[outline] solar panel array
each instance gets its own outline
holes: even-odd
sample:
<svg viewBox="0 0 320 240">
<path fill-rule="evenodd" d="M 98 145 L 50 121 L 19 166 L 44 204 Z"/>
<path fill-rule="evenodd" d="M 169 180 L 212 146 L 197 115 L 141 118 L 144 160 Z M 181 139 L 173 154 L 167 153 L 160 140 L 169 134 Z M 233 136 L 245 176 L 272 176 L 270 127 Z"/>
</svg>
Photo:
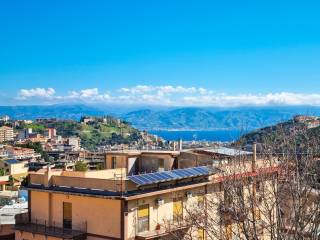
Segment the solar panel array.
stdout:
<svg viewBox="0 0 320 240">
<path fill-rule="evenodd" d="M 177 170 L 159 172 L 136 175 L 128 176 L 128 180 L 129 179 L 135 183 L 140 186 L 143 185 L 148 185 L 163 182 L 175 180 L 188 178 L 193 177 L 210 175 L 208 174 L 212 173 L 210 169 L 204 166 L 200 166 L 202 167 L 197 167 L 181 169 L 175 169 Z"/>
</svg>

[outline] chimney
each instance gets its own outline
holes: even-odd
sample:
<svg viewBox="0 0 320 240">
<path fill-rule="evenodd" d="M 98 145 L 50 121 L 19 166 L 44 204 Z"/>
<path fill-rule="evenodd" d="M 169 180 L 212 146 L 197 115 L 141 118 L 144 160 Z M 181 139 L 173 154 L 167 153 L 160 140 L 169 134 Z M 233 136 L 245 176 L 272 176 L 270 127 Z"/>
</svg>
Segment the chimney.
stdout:
<svg viewBox="0 0 320 240">
<path fill-rule="evenodd" d="M 256 143 L 254 142 L 252 146 L 253 150 L 252 165 L 252 172 L 255 172 L 256 170 L 256 159 L 257 155 L 256 150 Z"/>
<path fill-rule="evenodd" d="M 49 187 L 50 185 L 51 172 L 51 168 L 50 163 L 48 163 L 45 174 L 44 175 L 44 186 Z"/>
<path fill-rule="evenodd" d="M 183 143 L 181 138 L 179 141 L 179 151 L 183 151 L 182 150 L 183 146 L 182 148 Z"/>
</svg>

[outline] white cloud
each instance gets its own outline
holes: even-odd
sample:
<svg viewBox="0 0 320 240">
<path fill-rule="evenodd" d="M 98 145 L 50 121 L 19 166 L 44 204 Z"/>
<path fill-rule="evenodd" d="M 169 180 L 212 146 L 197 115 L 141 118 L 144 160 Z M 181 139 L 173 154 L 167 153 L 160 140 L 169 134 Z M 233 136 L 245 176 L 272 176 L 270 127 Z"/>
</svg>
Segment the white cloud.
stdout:
<svg viewBox="0 0 320 240">
<path fill-rule="evenodd" d="M 173 86 L 171 85 L 157 86 L 143 85 L 139 85 L 129 88 L 121 88 L 120 91 L 124 93 L 138 94 L 152 92 L 157 92 L 162 94 L 181 93 L 195 93 L 198 91 L 203 90 L 205 89 L 201 88 L 198 89 L 194 87 Z"/>
<path fill-rule="evenodd" d="M 197 96 L 185 96 L 182 101 L 184 105 L 210 106 L 224 106 L 228 107 L 239 106 L 258 106 L 281 105 L 307 105 L 320 106 L 320 94 L 305 94 L 297 93 L 281 92 L 279 93 L 257 94 L 244 94 L 234 95 L 220 94 L 216 94 Z"/>
<path fill-rule="evenodd" d="M 129 88 L 121 88 L 120 91 L 124 93 L 139 94 L 140 94 L 153 91 L 155 90 L 155 87 L 146 85 L 139 85 Z"/>
<path fill-rule="evenodd" d="M 41 88 L 21 89 L 18 93 L 17 100 L 26 100 L 43 99 L 45 103 L 77 102 L 121 104 L 128 105 L 132 104 L 143 105 L 185 106 L 216 106 L 225 107 L 248 106 L 288 105 L 307 105 L 320 106 L 320 94 L 309 94 L 284 92 L 260 94 L 236 94 L 232 95 L 224 93 L 215 93 L 214 91 L 200 87 L 188 87 L 167 85 L 163 86 L 138 85 L 130 88 L 124 87 L 112 92 L 107 92 L 101 93 L 98 88 L 91 88 L 75 91 L 71 91 L 65 95 L 57 95 L 53 88 Z"/>
<path fill-rule="evenodd" d="M 33 97 L 37 97 L 50 98 L 55 94 L 55 90 L 52 88 L 46 88 L 48 89 L 42 88 L 32 88 L 30 89 L 21 89 L 18 94 L 18 98 L 23 99 L 25 99 Z"/>
</svg>

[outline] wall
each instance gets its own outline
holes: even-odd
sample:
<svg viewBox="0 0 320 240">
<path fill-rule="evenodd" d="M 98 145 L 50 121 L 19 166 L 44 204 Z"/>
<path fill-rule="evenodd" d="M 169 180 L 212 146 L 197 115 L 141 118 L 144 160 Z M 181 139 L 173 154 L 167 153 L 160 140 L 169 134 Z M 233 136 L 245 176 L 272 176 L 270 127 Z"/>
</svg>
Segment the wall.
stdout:
<svg viewBox="0 0 320 240">
<path fill-rule="evenodd" d="M 106 154 L 106 161 L 105 163 L 106 169 L 112 169 L 112 157 L 116 157 L 116 168 L 127 168 L 127 162 L 128 156 L 126 155 L 119 155 L 115 154 L 115 155 L 108 154 L 107 156 Z"/>
<path fill-rule="evenodd" d="M 121 180 L 100 179 L 94 178 L 71 177 L 62 176 L 52 176 L 51 180 L 51 184 L 59 186 L 63 186 L 78 187 L 89 189 L 98 189 L 112 191 L 124 191 L 125 189 L 126 183 L 125 185 L 126 180 L 123 180 L 121 185 Z"/>
<path fill-rule="evenodd" d="M 31 216 L 32 222 L 36 222 L 42 224 L 46 221 L 46 223 L 58 227 L 62 227 L 63 217 L 63 202 L 68 202 L 72 203 L 72 213 L 73 227 L 74 229 L 83 230 L 86 228 L 89 234 L 88 239 L 91 239 L 90 234 L 100 235 L 106 237 L 111 237 L 120 238 L 121 232 L 121 200 L 115 200 L 91 197 L 62 194 L 43 192 L 39 192 L 31 191 Z M 21 236 L 26 239 L 36 239 L 32 238 Z M 17 239 L 22 239 L 18 237 Z"/>
<path fill-rule="evenodd" d="M 14 225 L 10 224 L 1 224 L 0 227 L 0 239 L 1 239 L 14 234 Z"/>
<path fill-rule="evenodd" d="M 48 236 L 47 237 L 43 235 L 28 233 L 30 232 L 21 232 L 17 230 L 15 232 L 15 240 L 61 240 L 63 239 L 59 238 Z"/>
<path fill-rule="evenodd" d="M 164 170 L 171 170 L 173 166 L 174 160 L 174 159 L 170 154 L 166 155 L 162 154 L 143 153 L 138 159 L 138 172 L 142 172 L 140 173 L 147 172 L 155 172 L 159 170 L 159 164 L 162 159 L 164 160 Z"/>
</svg>

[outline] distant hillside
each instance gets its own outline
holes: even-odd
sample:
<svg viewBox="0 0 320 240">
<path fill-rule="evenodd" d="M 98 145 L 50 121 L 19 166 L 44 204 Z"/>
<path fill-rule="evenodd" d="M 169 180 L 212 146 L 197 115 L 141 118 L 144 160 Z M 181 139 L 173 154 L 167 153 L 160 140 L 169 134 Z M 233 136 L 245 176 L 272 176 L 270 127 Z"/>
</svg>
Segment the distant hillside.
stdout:
<svg viewBox="0 0 320 240">
<path fill-rule="evenodd" d="M 78 120 L 83 116 L 96 116 L 111 115 L 125 120 L 131 123 L 135 127 L 139 129 L 152 130 L 204 130 L 227 129 L 250 130 L 272 125 L 289 120 L 295 115 L 300 114 L 309 114 L 320 115 L 320 107 L 265 107 L 231 108 L 227 109 L 215 108 L 189 108 L 191 107 L 179 108 L 149 107 L 149 108 L 122 106 L 88 106 L 80 105 L 62 105 L 40 106 L 12 106 L 0 107 L 0 115 L 8 115 L 12 118 L 17 119 L 55 118 L 64 119 L 71 119 Z"/>
<path fill-rule="evenodd" d="M 38 118 L 51 118 L 68 119 L 72 119 L 77 120 L 86 115 L 93 116 L 100 116 L 104 115 L 104 112 L 93 107 L 88 106 L 84 105 L 51 105 L 47 106 L 0 106 L 0 115 L 7 115 L 15 119 L 28 119 L 32 120 Z"/>
<path fill-rule="evenodd" d="M 319 143 L 320 141 L 320 121 L 315 119 L 316 125 L 314 125 L 309 122 L 298 122 L 292 119 L 275 125 L 266 127 L 256 130 L 244 135 L 239 139 L 239 143 L 244 146 L 248 144 L 252 144 L 254 142 L 262 144 L 265 144 L 269 146 L 274 145 L 275 149 L 281 151 L 286 149 L 284 145 L 286 141 L 294 141 L 294 144 L 300 149 L 304 149 L 307 145 L 311 146 L 315 143 Z M 318 149 L 318 144 L 316 144 L 312 149 Z"/>
<path fill-rule="evenodd" d="M 159 129 L 164 130 L 168 129 L 187 130 L 203 130 L 226 129 L 242 129 L 246 130 L 255 129 L 285 121 L 292 118 L 294 115 L 303 113 L 307 110 L 300 108 L 246 108 L 222 110 L 203 108 L 181 108 L 171 110 L 153 111 L 148 109 L 131 112 L 122 116 L 126 120 L 131 123 L 136 127 L 140 129 Z M 320 113 L 319 108 L 313 108 L 312 112 Z"/>
</svg>

